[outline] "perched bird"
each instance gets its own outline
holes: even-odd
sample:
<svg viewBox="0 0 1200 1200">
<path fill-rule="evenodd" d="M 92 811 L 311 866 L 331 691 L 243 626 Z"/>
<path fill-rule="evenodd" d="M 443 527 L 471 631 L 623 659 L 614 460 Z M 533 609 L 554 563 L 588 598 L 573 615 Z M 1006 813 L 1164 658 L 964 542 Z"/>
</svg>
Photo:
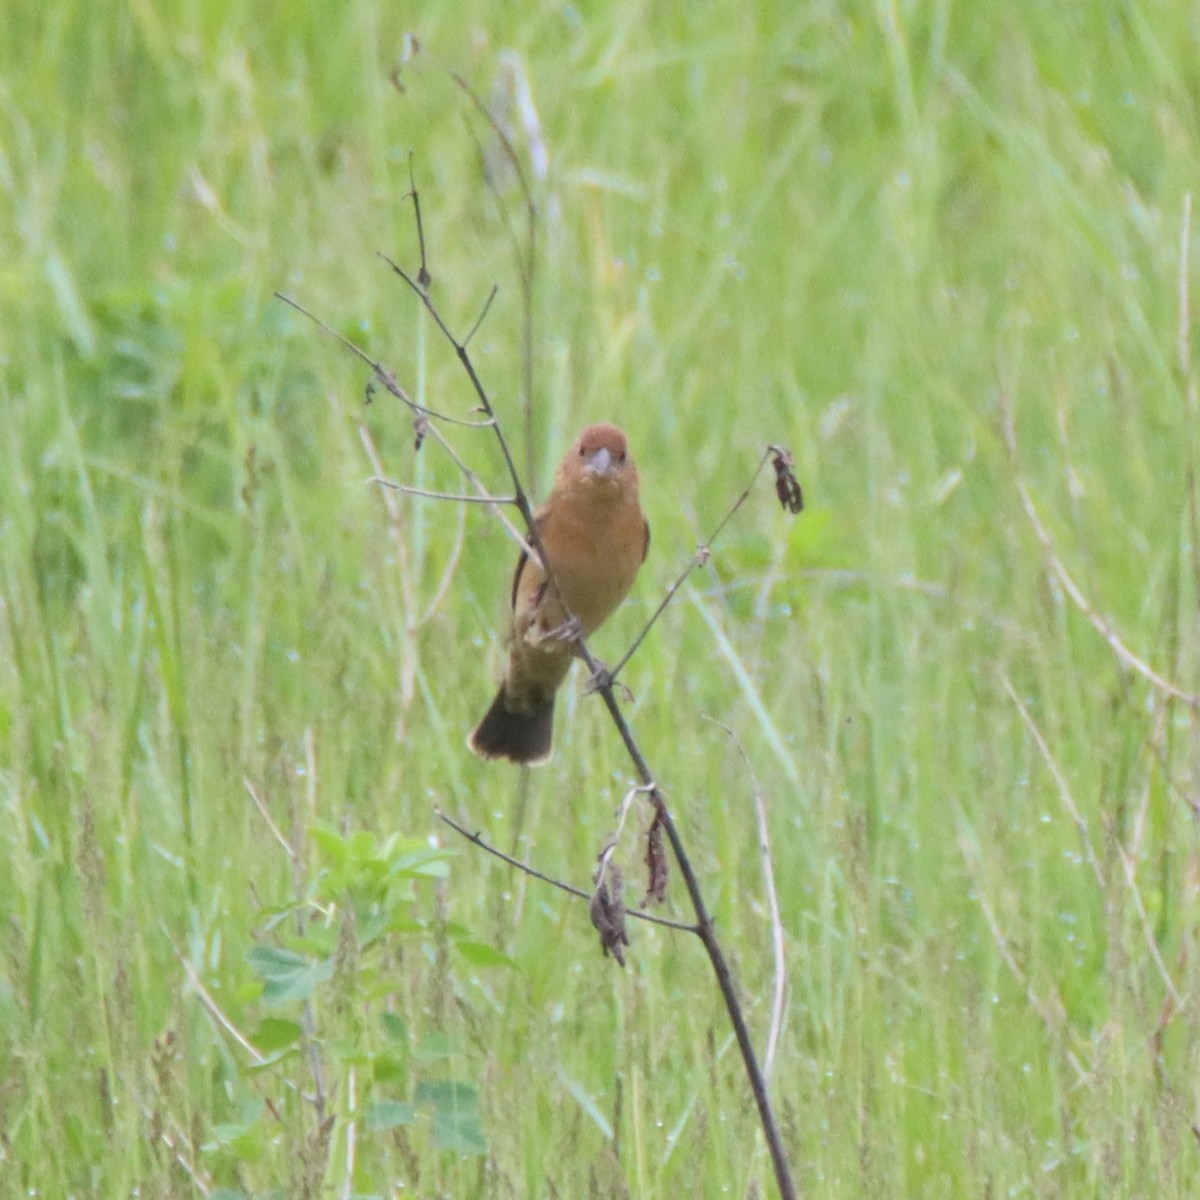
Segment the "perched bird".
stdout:
<svg viewBox="0 0 1200 1200">
<path fill-rule="evenodd" d="M 568 451 L 557 470 L 551 494 L 533 517 L 556 587 L 547 578 L 540 564 L 522 552 L 513 581 L 507 663 L 498 695 L 467 743 L 478 754 L 488 759 L 505 758 L 522 765 L 544 764 L 551 755 L 555 693 L 566 676 L 576 651 L 575 633 L 586 638 L 606 620 L 627 594 L 649 548 L 649 526 L 639 504 L 638 473 L 622 431 L 609 423 L 586 427 Z"/>
</svg>

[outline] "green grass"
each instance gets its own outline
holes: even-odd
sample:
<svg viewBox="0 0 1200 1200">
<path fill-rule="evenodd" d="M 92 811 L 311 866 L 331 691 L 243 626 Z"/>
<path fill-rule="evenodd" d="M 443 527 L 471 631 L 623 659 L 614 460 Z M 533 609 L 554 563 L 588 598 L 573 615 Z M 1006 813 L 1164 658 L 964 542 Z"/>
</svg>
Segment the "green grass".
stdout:
<svg viewBox="0 0 1200 1200">
<path fill-rule="evenodd" d="M 1181 267 L 1195 308 L 1195 231 L 1182 224 L 1200 148 L 1200 32 L 1187 5 L 634 5 L 275 5 L 209 0 L 177 15 L 151 5 L 8 4 L 0 25 L 0 1196 L 649 1196 L 773 1194 L 768 1161 L 711 973 L 695 941 L 637 925 L 626 971 L 601 958 L 585 908 L 473 850 L 435 820 L 438 806 L 555 874 L 585 885 L 631 771 L 600 704 L 569 686 L 553 766 L 529 778 L 472 759 L 462 739 L 490 697 L 513 548 L 485 512 L 386 496 L 369 486 L 361 423 L 394 478 L 459 491 L 454 468 L 382 391 L 363 408 L 364 366 L 272 296 L 285 290 L 386 363 L 415 398 L 462 415 L 474 401 L 455 356 L 375 251 L 417 264 L 407 164 L 412 151 L 438 303 L 461 335 L 496 282 L 501 291 L 471 351 L 523 458 L 518 193 L 488 191 L 478 163 L 491 135 L 445 72 L 458 70 L 487 98 L 509 49 L 529 74 L 551 170 L 538 181 L 534 446 L 539 491 L 572 433 L 591 419 L 619 420 L 638 454 L 655 542 L 633 596 L 592 647 L 614 660 L 773 441 L 792 446 L 809 507 L 798 520 L 781 514 L 765 481 L 630 666 L 631 722 L 674 805 L 762 1046 L 774 982 L 750 783 L 737 749 L 703 714 L 730 724 L 752 757 L 768 806 L 788 954 L 788 1019 L 771 1082 L 798 1184 L 805 1196 L 1188 1197 L 1198 1190 L 1196 712 L 1121 663 L 1055 575 L 1020 502 L 1023 483 L 1088 605 L 1132 651 L 1185 691 L 1197 690 L 1196 366 L 1179 333 Z M 448 430 L 478 472 L 502 490 L 501 460 L 487 437 Z M 1005 405 L 1015 413 L 1019 461 L 1004 448 Z M 296 854 L 293 862 L 250 797 L 251 788 Z M 641 859 L 632 841 L 623 858 L 636 897 Z"/>
</svg>

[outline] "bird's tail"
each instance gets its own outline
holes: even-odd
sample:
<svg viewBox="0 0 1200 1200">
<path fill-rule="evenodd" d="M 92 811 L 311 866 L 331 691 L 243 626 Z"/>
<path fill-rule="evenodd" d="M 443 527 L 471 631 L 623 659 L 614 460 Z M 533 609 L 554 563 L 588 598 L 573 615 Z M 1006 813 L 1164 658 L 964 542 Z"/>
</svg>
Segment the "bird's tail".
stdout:
<svg viewBox="0 0 1200 1200">
<path fill-rule="evenodd" d="M 530 711 L 513 711 L 509 707 L 505 688 L 502 684 L 491 706 L 468 740 L 468 745 L 477 754 L 486 759 L 507 759 L 519 765 L 533 766 L 545 764 L 551 756 L 552 750 L 554 699 L 553 693 L 546 702 Z"/>
</svg>

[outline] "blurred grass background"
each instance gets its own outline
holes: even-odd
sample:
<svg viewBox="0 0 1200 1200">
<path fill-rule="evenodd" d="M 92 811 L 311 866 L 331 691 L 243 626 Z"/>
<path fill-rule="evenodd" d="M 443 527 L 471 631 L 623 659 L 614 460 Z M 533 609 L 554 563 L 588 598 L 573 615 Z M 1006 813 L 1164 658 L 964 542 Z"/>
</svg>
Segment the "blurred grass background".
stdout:
<svg viewBox="0 0 1200 1200">
<path fill-rule="evenodd" d="M 583 883 L 631 776 L 601 706 L 570 687 L 553 765 L 528 780 L 468 756 L 462 738 L 490 697 L 513 549 L 488 516 L 373 490 L 363 430 L 395 479 L 458 491 L 454 469 L 382 392 L 364 408 L 364 366 L 272 296 L 284 290 L 385 363 L 416 399 L 464 415 L 474 400 L 454 356 L 375 252 L 417 265 L 408 163 L 415 165 L 437 302 L 461 335 L 496 282 L 501 292 L 471 350 L 512 435 L 523 444 L 519 192 L 495 170 L 491 132 L 447 73 L 457 70 L 488 103 L 528 81 L 539 134 L 513 123 L 539 212 L 533 327 L 534 466 L 539 488 L 578 426 L 612 418 L 630 431 L 655 542 L 633 596 L 592 647 L 613 661 L 773 441 L 793 448 L 809 508 L 791 521 L 762 487 L 628 669 L 632 720 L 694 853 L 761 1045 L 774 984 L 749 778 L 715 716 L 746 744 L 768 803 L 789 960 L 787 1022 L 772 1081 L 798 1183 L 806 1196 L 1193 1196 L 1200 1185 L 1196 709 L 1123 664 L 1062 585 L 1021 506 L 1022 482 L 1097 621 L 1188 695 L 1198 688 L 1194 231 L 1189 216 L 1200 142 L 1200 28 L 1192 5 L 695 4 L 388 5 L 14 3 L 0 7 L 0 900 L 0 1195 L 752 1196 L 773 1190 L 736 1051 L 698 945 L 639 924 L 625 972 L 601 959 L 585 911 L 450 838 L 435 805 L 551 872 Z M 262 1065 L 232 1031 L 296 1048 L 302 999 L 273 1001 L 249 952 L 282 941 L 332 975 L 307 991 L 305 1050 Z M 449 845 L 449 869 L 381 893 L 391 834 Z M 499 490 L 502 466 L 489 438 L 455 433 L 458 448 Z M 479 1124 L 447 1134 L 436 1088 L 454 1087 Z M 364 893 L 393 924 L 368 936 L 352 915 Z M 352 869 L 319 826 L 363 839 Z M 293 863 L 248 794 L 248 784 L 297 853 Z M 1004 447 L 1005 408 L 1015 417 L 1019 462 Z M 284 933 L 297 902 L 308 936 Z"/>
</svg>

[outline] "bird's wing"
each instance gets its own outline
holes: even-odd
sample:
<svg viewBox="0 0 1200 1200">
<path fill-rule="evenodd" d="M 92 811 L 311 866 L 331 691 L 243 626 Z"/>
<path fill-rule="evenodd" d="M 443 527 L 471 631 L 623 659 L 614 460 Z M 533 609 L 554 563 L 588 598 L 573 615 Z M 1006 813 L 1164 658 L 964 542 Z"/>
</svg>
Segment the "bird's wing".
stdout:
<svg viewBox="0 0 1200 1200">
<path fill-rule="evenodd" d="M 522 548 L 514 573 L 511 591 L 510 607 L 515 611 L 518 591 L 522 575 L 529 558 L 528 552 Z M 538 531 L 540 537 L 545 521 L 544 506 L 534 513 L 534 528 Z"/>
</svg>

